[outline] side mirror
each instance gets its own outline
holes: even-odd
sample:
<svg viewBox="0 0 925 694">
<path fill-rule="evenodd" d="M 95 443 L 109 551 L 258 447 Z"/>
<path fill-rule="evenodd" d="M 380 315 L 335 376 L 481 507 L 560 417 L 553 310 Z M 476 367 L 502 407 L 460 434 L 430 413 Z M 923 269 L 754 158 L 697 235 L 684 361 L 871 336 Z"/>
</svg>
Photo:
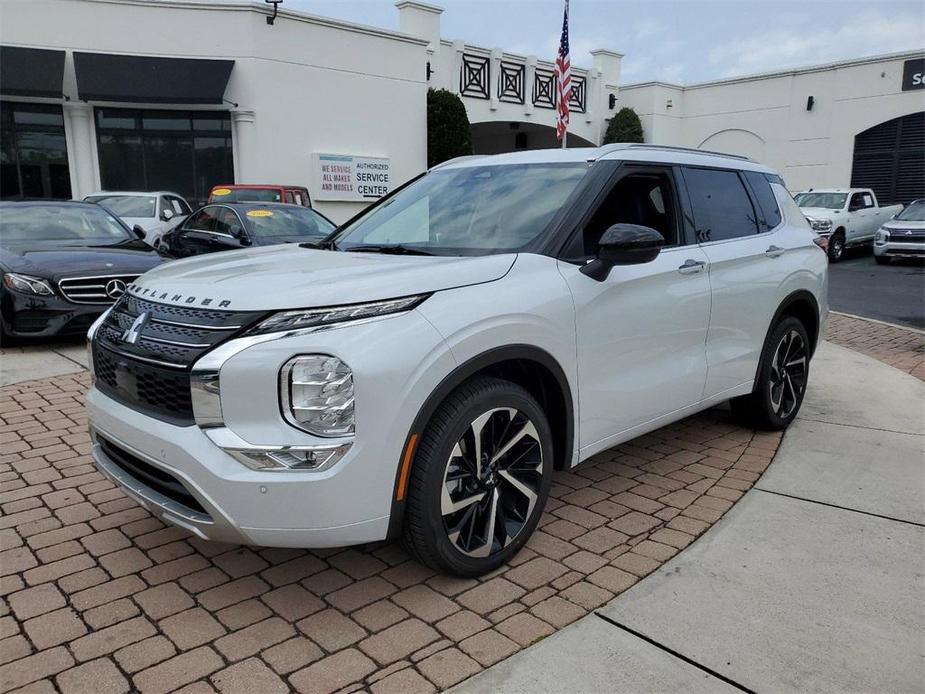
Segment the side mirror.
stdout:
<svg viewBox="0 0 925 694">
<path fill-rule="evenodd" d="M 232 237 L 239 241 L 242 246 L 246 246 L 250 245 L 250 240 L 242 227 L 238 226 L 234 226 L 230 228 L 230 233 Z"/>
<path fill-rule="evenodd" d="M 174 212 L 170 209 L 165 208 L 161 214 L 161 218 L 163 221 L 167 221 L 171 220 L 174 216 Z"/>
<path fill-rule="evenodd" d="M 664 243 L 664 237 L 656 230 L 645 226 L 624 223 L 620 223 L 612 226 L 605 231 L 600 240 L 597 257 L 580 269 L 582 273 L 598 281 L 605 280 L 614 266 L 648 263 L 657 257 Z"/>
<path fill-rule="evenodd" d="M 139 240 L 144 240 L 146 236 L 146 232 L 145 232 L 144 228 L 137 224 L 132 227 L 133 232 Z"/>
</svg>

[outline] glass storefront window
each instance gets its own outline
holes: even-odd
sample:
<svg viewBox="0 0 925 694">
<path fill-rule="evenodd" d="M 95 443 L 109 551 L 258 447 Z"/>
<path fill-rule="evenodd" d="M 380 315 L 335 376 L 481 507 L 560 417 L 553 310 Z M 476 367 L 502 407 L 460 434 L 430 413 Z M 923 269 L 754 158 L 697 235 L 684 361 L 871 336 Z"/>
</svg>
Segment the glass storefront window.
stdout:
<svg viewBox="0 0 925 694">
<path fill-rule="evenodd" d="M 71 188 L 62 110 L 61 106 L 0 102 L 0 198 L 6 199 L 22 197 L 67 199 L 71 198 Z"/>
<path fill-rule="evenodd" d="M 230 115 L 226 112 L 211 111 L 203 112 L 96 108 L 96 117 L 102 187 L 107 190 L 169 190 L 181 194 L 193 205 L 204 204 L 212 187 L 217 184 L 233 182 L 232 146 L 230 132 Z"/>
</svg>

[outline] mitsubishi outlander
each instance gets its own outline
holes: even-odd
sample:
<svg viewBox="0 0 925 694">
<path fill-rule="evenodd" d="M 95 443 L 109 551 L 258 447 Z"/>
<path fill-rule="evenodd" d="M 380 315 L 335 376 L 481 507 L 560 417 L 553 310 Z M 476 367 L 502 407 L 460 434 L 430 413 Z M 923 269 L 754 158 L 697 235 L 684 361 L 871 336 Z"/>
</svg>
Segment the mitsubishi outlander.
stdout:
<svg viewBox="0 0 925 694">
<path fill-rule="evenodd" d="M 256 545 L 315 548 L 402 538 L 414 555 L 434 569 L 469 576 L 489 572 L 519 552 L 537 525 L 555 470 L 569 469 L 595 453 L 725 401 L 753 426 L 780 430 L 794 420 L 805 393 L 811 359 L 827 315 L 827 258 L 777 173 L 746 158 L 657 146 L 617 144 L 594 149 L 547 150 L 462 158 L 439 165 L 371 206 L 321 241 L 242 250 L 170 263 L 144 274 L 91 329 L 90 346 L 95 382 L 87 397 L 95 461 L 101 470 L 154 514 L 203 538 Z"/>
</svg>

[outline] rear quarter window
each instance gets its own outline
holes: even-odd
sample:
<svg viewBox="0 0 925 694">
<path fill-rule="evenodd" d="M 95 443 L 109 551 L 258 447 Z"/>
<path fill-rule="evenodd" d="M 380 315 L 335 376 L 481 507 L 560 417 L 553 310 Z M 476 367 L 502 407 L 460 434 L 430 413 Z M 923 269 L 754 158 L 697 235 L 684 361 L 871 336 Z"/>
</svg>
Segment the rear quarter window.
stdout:
<svg viewBox="0 0 925 694">
<path fill-rule="evenodd" d="M 759 206 L 759 223 L 760 231 L 766 231 L 777 227 L 782 221 L 781 212 L 766 175 L 758 172 L 745 171 L 743 174 L 751 187 Z"/>
</svg>

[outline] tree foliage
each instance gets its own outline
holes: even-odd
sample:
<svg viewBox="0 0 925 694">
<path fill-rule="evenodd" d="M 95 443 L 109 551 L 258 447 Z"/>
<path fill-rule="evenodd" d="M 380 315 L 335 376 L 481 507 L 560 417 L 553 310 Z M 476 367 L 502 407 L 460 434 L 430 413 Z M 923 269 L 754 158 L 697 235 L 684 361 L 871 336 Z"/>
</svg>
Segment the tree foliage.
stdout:
<svg viewBox="0 0 925 694">
<path fill-rule="evenodd" d="M 428 168 L 455 157 L 472 154 L 470 126 L 464 104 L 458 96 L 450 91 L 429 89 L 427 100 L 427 124 Z"/>
<path fill-rule="evenodd" d="M 644 135 L 641 122 L 635 111 L 629 107 L 622 107 L 610 120 L 604 138 L 603 144 L 620 142 L 635 143 L 644 143 Z"/>
</svg>

